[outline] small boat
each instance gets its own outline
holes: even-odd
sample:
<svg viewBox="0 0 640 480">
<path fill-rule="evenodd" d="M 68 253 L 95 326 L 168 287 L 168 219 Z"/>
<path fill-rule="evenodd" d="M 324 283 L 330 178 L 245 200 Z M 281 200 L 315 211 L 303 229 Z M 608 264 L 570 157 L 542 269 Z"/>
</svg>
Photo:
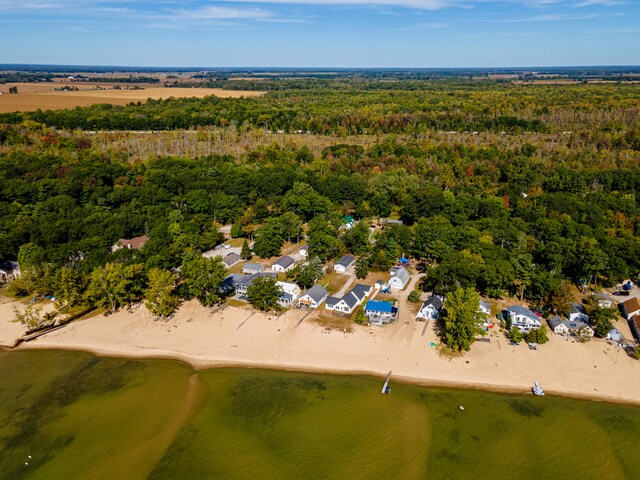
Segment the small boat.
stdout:
<svg viewBox="0 0 640 480">
<path fill-rule="evenodd" d="M 459 408 L 462 412 L 463 411 L 465 410 L 464 406 L 460 405 Z"/>
<path fill-rule="evenodd" d="M 534 386 L 532 389 L 533 394 L 537 396 L 543 396 L 545 395 L 544 391 L 536 379 L 534 382 Z"/>
</svg>

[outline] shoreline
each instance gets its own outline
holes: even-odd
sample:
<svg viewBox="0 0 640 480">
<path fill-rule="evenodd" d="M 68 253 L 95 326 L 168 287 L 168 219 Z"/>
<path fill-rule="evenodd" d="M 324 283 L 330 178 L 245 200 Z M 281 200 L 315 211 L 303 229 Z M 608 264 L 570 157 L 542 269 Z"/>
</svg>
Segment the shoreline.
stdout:
<svg viewBox="0 0 640 480">
<path fill-rule="evenodd" d="M 197 372 L 215 369 L 233 368 L 265 370 L 348 376 L 366 376 L 382 379 L 386 378 L 386 373 L 368 370 L 330 369 L 317 366 L 263 363 L 205 359 L 175 351 L 162 353 L 126 352 L 79 346 L 70 346 L 59 347 L 51 346 L 22 344 L 14 348 L 1 346 L 6 352 L 35 351 L 64 351 L 85 352 L 103 358 L 139 359 L 144 360 L 167 360 L 180 362 L 188 366 Z M 476 390 L 503 394 L 532 395 L 531 389 L 517 385 L 469 382 L 452 379 L 443 380 L 392 374 L 391 382 L 427 387 L 460 389 L 465 390 Z M 640 400 L 599 393 L 592 394 L 570 390 L 557 390 L 545 389 L 545 395 L 555 396 L 580 400 L 602 402 L 640 407 Z"/>
<path fill-rule="evenodd" d="M 183 362 L 196 371 L 212 368 L 248 368 L 346 375 L 364 375 L 382 379 L 392 370 L 392 381 L 425 386 L 470 389 L 528 395 L 535 379 L 539 381 L 547 394 L 566 397 L 640 406 L 639 362 L 630 358 L 622 349 L 600 340 L 580 343 L 552 335 L 548 343 L 533 351 L 523 346 L 511 346 L 501 333 L 492 330 L 489 334 L 490 342 L 477 342 L 470 351 L 459 357 L 447 358 L 440 355 L 434 345 L 440 342 L 432 326 L 404 317 L 394 324 L 384 327 L 345 326 L 339 330 L 329 328 L 318 313 L 293 309 L 277 317 L 237 307 L 228 307 L 213 313 L 193 300 L 184 304 L 170 321 L 155 321 L 143 306 L 127 311 L 119 311 L 109 317 L 97 316 L 75 321 L 62 328 L 8 351 L 47 350 L 80 350 L 104 357 L 167 359 Z M 0 303 L 0 345 L 10 345 L 21 335 L 20 326 L 11 321 L 11 303 Z"/>
</svg>

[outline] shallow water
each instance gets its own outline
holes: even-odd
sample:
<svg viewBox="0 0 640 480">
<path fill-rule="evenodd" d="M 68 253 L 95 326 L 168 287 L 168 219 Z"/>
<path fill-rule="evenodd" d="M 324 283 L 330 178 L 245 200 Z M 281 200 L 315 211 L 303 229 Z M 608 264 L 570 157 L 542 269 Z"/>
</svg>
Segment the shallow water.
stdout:
<svg viewBox="0 0 640 480">
<path fill-rule="evenodd" d="M 393 383 L 391 395 L 380 395 L 382 380 L 365 377 L 322 375 L 247 369 L 217 369 L 198 372 L 179 362 L 164 360 L 133 360 L 101 358 L 81 352 L 35 351 L 0 353 L 0 479 L 301 479 L 387 478 L 402 479 L 561 478 L 640 479 L 640 408 L 553 397 L 518 396 L 475 391 L 420 387 Z"/>
</svg>

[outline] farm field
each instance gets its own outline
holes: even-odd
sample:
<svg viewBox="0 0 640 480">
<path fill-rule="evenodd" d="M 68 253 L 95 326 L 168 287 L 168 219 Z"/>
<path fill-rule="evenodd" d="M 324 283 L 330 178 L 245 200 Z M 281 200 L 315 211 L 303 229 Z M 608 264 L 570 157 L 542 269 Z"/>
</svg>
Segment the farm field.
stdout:
<svg viewBox="0 0 640 480">
<path fill-rule="evenodd" d="M 7 113 L 19 111 L 52 110 L 89 106 L 98 103 L 108 103 L 116 105 L 126 105 L 132 102 L 145 102 L 148 98 L 157 99 L 175 97 L 194 97 L 201 98 L 213 95 L 223 98 L 236 98 L 262 95 L 265 92 L 227 90 L 216 88 L 168 88 L 155 86 L 136 90 L 114 90 L 110 85 L 100 85 L 103 89 L 99 89 L 94 85 L 83 84 L 78 91 L 53 91 L 52 87 L 60 88 L 66 85 L 61 83 L 9 84 L 0 85 L 0 109 L 0 113 Z M 17 86 L 19 94 L 11 94 L 7 93 L 10 86 Z"/>
</svg>

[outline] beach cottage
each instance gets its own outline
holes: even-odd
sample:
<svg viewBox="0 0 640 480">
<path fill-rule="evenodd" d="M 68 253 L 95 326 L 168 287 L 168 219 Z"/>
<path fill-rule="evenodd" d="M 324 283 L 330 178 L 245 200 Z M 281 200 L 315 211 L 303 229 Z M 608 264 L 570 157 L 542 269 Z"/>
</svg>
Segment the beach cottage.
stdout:
<svg viewBox="0 0 640 480">
<path fill-rule="evenodd" d="M 418 312 L 416 316 L 417 319 L 421 319 L 426 321 L 431 320 L 437 320 L 443 308 L 443 299 L 436 295 L 432 295 L 428 300 L 423 303 Z"/>
<path fill-rule="evenodd" d="M 328 298 L 328 293 L 326 289 L 319 284 L 316 284 L 305 292 L 298 300 L 298 306 L 305 306 L 311 308 L 317 308 Z"/>
<path fill-rule="evenodd" d="M 491 312 L 491 307 L 490 303 L 484 300 L 480 300 L 479 303 L 479 311 L 485 315 L 489 316 Z"/>
<path fill-rule="evenodd" d="M 257 278 L 274 278 L 278 275 L 276 273 L 266 272 L 261 273 L 253 274 L 246 275 L 236 281 L 236 295 L 246 295 L 249 288 Z"/>
<path fill-rule="evenodd" d="M 347 269 L 353 265 L 355 261 L 355 257 L 351 255 L 345 255 L 338 260 L 334 265 L 334 272 L 341 273 L 345 273 Z"/>
<path fill-rule="evenodd" d="M 564 336 L 568 334 L 569 332 L 567 325 L 563 322 L 562 318 L 557 315 L 555 315 L 548 320 L 549 326 L 551 330 L 556 334 Z"/>
<path fill-rule="evenodd" d="M 409 272 L 404 268 L 399 268 L 391 278 L 388 283 L 389 287 L 394 290 L 403 290 L 409 282 L 410 278 Z"/>
<path fill-rule="evenodd" d="M 279 259 L 271 266 L 271 270 L 275 272 L 286 272 L 292 269 L 295 265 L 295 261 L 292 257 L 288 256 L 284 256 Z"/>
<path fill-rule="evenodd" d="M 506 314 L 511 320 L 512 325 L 518 328 L 521 332 L 526 333 L 533 329 L 537 329 L 542 325 L 540 319 L 530 310 L 518 305 L 511 306 L 506 309 Z"/>
<path fill-rule="evenodd" d="M 349 314 L 353 312 L 357 306 L 359 306 L 372 291 L 372 287 L 364 284 L 357 284 L 346 294 L 341 298 L 330 296 L 326 298 L 325 305 L 326 309 Z"/>
<path fill-rule="evenodd" d="M 587 323 L 589 321 L 589 317 L 586 312 L 583 306 L 577 303 L 573 302 L 570 305 L 568 316 L 569 321 L 574 322 L 583 322 Z"/>
<path fill-rule="evenodd" d="M 391 323 L 397 319 L 398 310 L 391 302 L 370 300 L 367 303 L 365 307 L 365 315 L 371 324 L 380 325 Z"/>
</svg>

